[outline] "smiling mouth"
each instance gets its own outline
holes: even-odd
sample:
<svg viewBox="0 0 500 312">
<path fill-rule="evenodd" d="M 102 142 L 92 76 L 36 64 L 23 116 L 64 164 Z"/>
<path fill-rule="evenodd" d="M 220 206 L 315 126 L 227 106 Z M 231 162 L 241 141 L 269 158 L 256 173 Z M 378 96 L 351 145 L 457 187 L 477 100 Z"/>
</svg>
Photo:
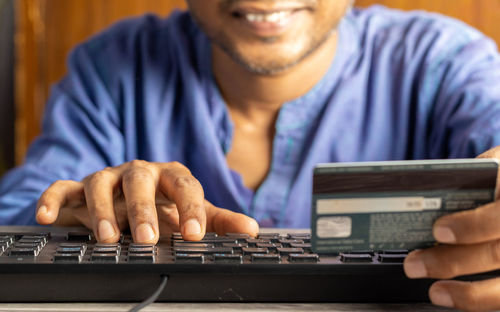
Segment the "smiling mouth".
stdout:
<svg viewBox="0 0 500 312">
<path fill-rule="evenodd" d="M 271 8 L 249 7 L 243 7 L 243 6 L 235 9 L 230 12 L 231 16 L 249 31 L 255 35 L 262 38 L 280 36 L 295 25 L 308 9 L 301 7 L 277 7 Z"/>
<path fill-rule="evenodd" d="M 283 11 L 265 12 L 248 12 L 236 11 L 232 13 L 232 17 L 241 18 L 249 22 L 254 23 L 282 23 L 292 15 L 296 10 L 281 10 Z"/>
</svg>

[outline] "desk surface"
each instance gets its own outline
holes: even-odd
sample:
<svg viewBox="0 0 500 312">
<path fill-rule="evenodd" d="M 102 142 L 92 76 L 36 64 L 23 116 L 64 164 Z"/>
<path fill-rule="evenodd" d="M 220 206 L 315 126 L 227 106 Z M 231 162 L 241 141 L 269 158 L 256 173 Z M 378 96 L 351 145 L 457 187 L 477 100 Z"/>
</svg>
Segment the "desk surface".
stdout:
<svg viewBox="0 0 500 312">
<path fill-rule="evenodd" d="M 430 304 L 345 304 L 331 303 L 323 304 L 319 303 L 315 304 L 311 303 L 303 304 L 271 303 L 165 303 L 155 303 L 141 310 L 145 312 L 155 312 L 164 311 L 175 312 L 198 311 L 206 311 L 229 312 L 236 311 L 255 312 L 278 311 L 306 311 L 310 312 L 321 311 L 343 312 L 352 311 L 368 312 L 379 311 L 451 311 L 453 310 L 436 307 Z M 58 304 L 49 303 L 13 304 L 0 304 L 0 311 L 41 311 L 46 312 L 50 311 L 79 312 L 110 311 L 108 312 L 127 311 L 135 305 L 127 303 L 56 303 Z"/>
</svg>

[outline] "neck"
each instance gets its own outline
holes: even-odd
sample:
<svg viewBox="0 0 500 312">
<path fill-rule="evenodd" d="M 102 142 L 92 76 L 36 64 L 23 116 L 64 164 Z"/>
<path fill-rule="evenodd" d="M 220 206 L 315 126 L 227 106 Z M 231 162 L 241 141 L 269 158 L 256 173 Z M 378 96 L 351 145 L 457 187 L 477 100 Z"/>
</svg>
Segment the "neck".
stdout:
<svg viewBox="0 0 500 312">
<path fill-rule="evenodd" d="M 267 115 L 270 119 L 274 119 L 282 105 L 307 93 L 314 85 L 318 83 L 328 70 L 335 56 L 338 38 L 336 31 L 315 51 L 299 63 L 286 71 L 273 75 L 260 75 L 247 71 L 244 67 L 237 63 L 216 45 L 212 45 L 213 69 L 216 81 L 230 110 L 235 111 L 249 119 L 262 118 L 254 115 Z"/>
</svg>

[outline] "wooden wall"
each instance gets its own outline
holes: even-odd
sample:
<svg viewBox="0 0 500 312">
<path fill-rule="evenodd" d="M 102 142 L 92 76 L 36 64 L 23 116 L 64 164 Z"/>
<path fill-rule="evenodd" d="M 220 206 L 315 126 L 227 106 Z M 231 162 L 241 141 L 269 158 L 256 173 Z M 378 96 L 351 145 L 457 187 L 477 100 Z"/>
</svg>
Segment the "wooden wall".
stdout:
<svg viewBox="0 0 500 312">
<path fill-rule="evenodd" d="M 65 74 L 65 61 L 68 53 L 74 45 L 121 18 L 151 12 L 166 16 L 173 8 L 185 8 L 184 0 L 17 0 L 16 15 L 17 20 L 16 43 L 17 50 L 16 77 L 16 102 L 17 108 L 16 131 L 16 163 L 22 162 L 27 146 L 39 132 L 40 122 L 45 102 L 48 96 L 50 86 Z M 440 12 L 460 19 L 480 29 L 500 42 L 500 0 L 357 0 L 357 5 L 362 7 L 377 3 L 406 10 L 423 9 Z"/>
</svg>

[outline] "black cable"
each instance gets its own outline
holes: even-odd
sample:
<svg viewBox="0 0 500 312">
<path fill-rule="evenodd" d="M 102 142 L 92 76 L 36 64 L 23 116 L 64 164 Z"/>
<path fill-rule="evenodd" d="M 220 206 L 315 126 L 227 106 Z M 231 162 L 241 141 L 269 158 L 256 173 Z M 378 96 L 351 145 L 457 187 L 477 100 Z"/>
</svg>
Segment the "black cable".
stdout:
<svg viewBox="0 0 500 312">
<path fill-rule="evenodd" d="M 164 290 L 168 280 L 168 276 L 166 275 L 162 275 L 161 278 L 162 278 L 160 284 L 157 289 L 152 295 L 136 306 L 132 308 L 129 312 L 135 312 L 139 311 L 148 305 L 156 301 L 159 296 L 163 291 Z"/>
</svg>

